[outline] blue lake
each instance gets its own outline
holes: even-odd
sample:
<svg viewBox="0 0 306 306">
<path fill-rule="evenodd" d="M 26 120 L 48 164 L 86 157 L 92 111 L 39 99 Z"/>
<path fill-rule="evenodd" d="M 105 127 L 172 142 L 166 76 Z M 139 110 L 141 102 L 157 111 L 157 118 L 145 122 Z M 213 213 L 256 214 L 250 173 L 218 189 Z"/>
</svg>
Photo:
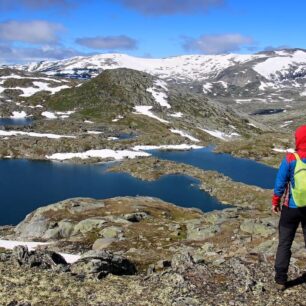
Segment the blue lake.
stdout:
<svg viewBox="0 0 306 306">
<path fill-rule="evenodd" d="M 277 172 L 277 169 L 267 166 L 252 160 L 234 157 L 228 154 L 218 153 L 214 153 L 212 147 L 205 147 L 207 148 L 185 151 L 166 151 L 152 150 L 147 152 L 158 158 L 192 165 L 205 170 L 212 170 L 217 171 L 231 178 L 232 180 L 245 183 L 250 185 L 254 185 L 263 188 L 270 189 L 274 187 L 274 183 Z"/>
<path fill-rule="evenodd" d="M 139 180 L 125 173 L 107 173 L 107 164 L 83 165 L 78 165 L 53 162 L 45 162 L 22 160 L 0 160 L 0 225 L 11 224 L 16 224 L 22 220 L 26 214 L 41 206 L 49 204 L 72 197 L 90 197 L 100 199 L 121 196 L 152 196 L 185 207 L 195 207 L 205 211 L 226 208 L 207 193 L 199 190 L 197 179 L 183 175 L 166 175 L 155 181 L 151 182 Z M 186 163 L 207 170 L 213 170 L 221 172 L 237 181 L 265 188 L 273 188 L 275 178 L 277 170 L 250 160 L 233 157 L 227 154 L 215 154 L 211 148 L 186 151 L 149 151 L 158 158 Z"/>
<path fill-rule="evenodd" d="M 28 213 L 41 206 L 56 202 L 65 199 L 75 197 L 90 197 L 100 199 L 118 196 L 152 196 L 185 207 L 196 207 L 206 211 L 210 211 L 216 209 L 221 209 L 225 207 L 207 193 L 198 189 L 198 180 L 184 175 L 170 175 L 164 176 L 157 180 L 152 182 L 142 181 L 124 173 L 110 173 L 106 172 L 107 165 L 103 164 L 95 165 L 77 165 L 60 163 L 44 162 L 21 160 L 0 160 L 0 194 L 1 198 L 0 209 L 0 225 L 16 224 L 22 220 Z"/>
<path fill-rule="evenodd" d="M 21 119 L 4 118 L 0 118 L 0 126 L 18 126 L 31 125 L 33 123 L 32 119 L 25 118 Z"/>
</svg>

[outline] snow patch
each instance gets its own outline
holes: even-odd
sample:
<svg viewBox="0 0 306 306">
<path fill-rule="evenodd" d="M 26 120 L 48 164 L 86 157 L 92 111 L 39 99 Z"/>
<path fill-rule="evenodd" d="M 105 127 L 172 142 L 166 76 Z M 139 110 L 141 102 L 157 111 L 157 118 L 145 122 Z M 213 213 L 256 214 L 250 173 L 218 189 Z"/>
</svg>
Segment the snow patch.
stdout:
<svg viewBox="0 0 306 306">
<path fill-rule="evenodd" d="M 26 118 L 27 116 L 26 112 L 24 111 L 19 112 L 17 111 L 13 111 L 12 113 L 12 117 L 11 115 L 10 118 L 15 119 L 19 119 Z"/>
<path fill-rule="evenodd" d="M 112 122 L 115 122 L 120 121 L 118 120 L 125 118 L 121 115 L 118 115 L 116 118 L 112 119 Z"/>
<path fill-rule="evenodd" d="M 161 92 L 159 88 L 157 87 L 161 87 L 164 91 L 168 91 L 167 84 L 167 83 L 161 80 L 157 80 L 156 82 L 155 80 L 153 87 L 147 89 L 146 91 L 151 93 L 157 103 L 164 107 L 168 108 L 169 109 L 171 108 L 170 104 L 167 101 L 168 97 L 166 93 L 165 92 Z"/>
<path fill-rule="evenodd" d="M 196 142 L 200 142 L 200 140 L 190 135 L 183 131 L 175 129 L 170 129 L 171 132 L 177 134 L 182 135 L 180 136 L 185 137 L 191 140 L 192 141 Z"/>
<path fill-rule="evenodd" d="M 212 130 L 204 129 L 201 128 L 199 129 L 209 134 L 214 137 L 224 140 L 227 140 L 234 137 L 238 137 L 241 135 L 239 134 L 234 132 L 234 133 L 227 134 L 223 132 L 215 130 Z"/>
<path fill-rule="evenodd" d="M 47 111 L 45 111 L 41 113 L 41 115 L 49 119 L 57 119 L 57 115 L 56 117 L 55 113 Z"/>
<path fill-rule="evenodd" d="M 63 138 L 76 138 L 75 136 L 65 135 L 61 135 L 46 133 L 27 132 L 17 131 L 8 131 L 0 130 L 0 136 L 6 136 L 4 137 L 13 136 L 19 136 L 17 135 L 26 136 L 42 138 L 58 139 Z"/>
<path fill-rule="evenodd" d="M 133 113 L 135 114 L 139 114 L 147 116 L 157 120 L 163 123 L 168 123 L 170 122 L 165 120 L 161 118 L 160 118 L 152 113 L 150 110 L 152 109 L 152 106 L 135 106 L 134 108 L 136 112 Z"/>
<path fill-rule="evenodd" d="M 0 247 L 7 249 L 12 249 L 17 246 L 24 246 L 28 247 L 29 251 L 35 250 L 38 246 L 45 245 L 49 244 L 48 243 L 36 242 L 28 242 L 20 241 L 6 240 L 0 239 Z M 67 263 L 73 263 L 77 261 L 77 260 L 81 258 L 81 256 L 79 255 L 64 253 L 58 253 L 62 256 L 63 256 Z"/>
<path fill-rule="evenodd" d="M 24 92 L 20 96 L 24 97 L 28 97 L 31 96 L 40 91 L 48 91 L 52 93 L 50 94 L 53 94 L 61 90 L 66 88 L 70 88 L 69 86 L 65 85 L 60 86 L 56 87 L 49 87 L 49 84 L 44 82 L 34 81 L 33 84 L 37 87 L 21 87 L 11 88 L 14 89 L 18 89 Z"/>
<path fill-rule="evenodd" d="M 88 134 L 99 135 L 97 134 L 102 134 L 102 132 L 98 131 L 87 131 Z"/>
<path fill-rule="evenodd" d="M 84 159 L 93 158 L 99 158 L 103 159 L 110 158 L 117 160 L 121 160 L 125 158 L 128 158 L 132 159 L 138 157 L 146 157 L 151 155 L 149 153 L 130 150 L 118 150 L 106 149 L 102 149 L 100 150 L 90 150 L 85 152 L 73 153 L 56 153 L 45 157 L 48 159 L 53 160 L 66 160 L 76 158 Z"/>
<path fill-rule="evenodd" d="M 279 153 L 293 153 L 296 151 L 292 148 L 286 149 L 278 148 L 274 148 L 271 150 Z"/>
<path fill-rule="evenodd" d="M 177 113 L 169 114 L 169 116 L 176 118 L 181 118 L 183 115 L 183 113 L 179 112 L 175 112 Z"/>
<path fill-rule="evenodd" d="M 208 82 L 209 83 L 204 84 L 203 87 L 203 93 L 206 94 L 210 92 L 211 92 L 212 86 L 213 88 L 213 84 Z"/>
</svg>

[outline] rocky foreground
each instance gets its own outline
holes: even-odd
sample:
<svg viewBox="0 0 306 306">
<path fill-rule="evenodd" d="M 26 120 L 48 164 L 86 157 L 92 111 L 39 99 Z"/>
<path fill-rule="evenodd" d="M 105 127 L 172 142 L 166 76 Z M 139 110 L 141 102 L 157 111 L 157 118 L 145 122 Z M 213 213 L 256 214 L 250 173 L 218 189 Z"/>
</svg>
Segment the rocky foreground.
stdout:
<svg viewBox="0 0 306 306">
<path fill-rule="evenodd" d="M 241 200 L 239 206 L 206 213 L 194 209 L 182 208 L 155 198 L 143 197 L 123 197 L 101 200 L 78 198 L 64 201 L 38 209 L 29 215 L 16 227 L 2 227 L 0 233 L 3 239 L 26 241 L 31 240 L 45 242 L 34 250 L 19 246 L 12 250 L 0 249 L 0 305 L 258 305 L 302 305 L 306 295 L 303 285 L 303 271 L 306 254 L 301 232 L 298 232 L 293 248 L 293 257 L 290 272 L 291 286 L 283 292 L 277 292 L 274 287 L 273 276 L 273 262 L 277 241 L 277 229 L 278 217 L 270 215 L 269 204 L 269 192 L 256 187 L 235 183 L 219 175 L 218 180 L 235 190 L 237 204 L 240 197 L 245 197 L 245 202 Z M 81 254 L 80 258 L 72 263 L 68 263 L 58 252 Z M 257 202 L 251 194 L 252 190 L 262 195 Z M 250 197 L 246 199 L 246 193 L 241 192 L 249 188 Z M 249 200 L 251 205 L 244 204 Z"/>
</svg>

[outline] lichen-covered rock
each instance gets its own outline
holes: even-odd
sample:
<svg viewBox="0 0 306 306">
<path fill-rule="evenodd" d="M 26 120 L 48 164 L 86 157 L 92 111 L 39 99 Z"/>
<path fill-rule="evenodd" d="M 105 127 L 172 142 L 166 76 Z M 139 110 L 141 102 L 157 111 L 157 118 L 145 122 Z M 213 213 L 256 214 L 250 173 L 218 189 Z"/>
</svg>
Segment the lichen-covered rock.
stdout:
<svg viewBox="0 0 306 306">
<path fill-rule="evenodd" d="M 67 238 L 71 236 L 74 230 L 75 224 L 66 220 L 64 220 L 55 224 L 53 228 L 48 229 L 42 237 L 44 239 L 48 240 L 52 239 L 56 239 Z"/>
<path fill-rule="evenodd" d="M 96 217 L 97 218 L 89 218 L 81 221 L 77 224 L 76 224 L 74 228 L 73 235 L 80 234 L 78 233 L 84 234 L 93 230 L 101 228 L 106 221 L 104 219 Z"/>
<path fill-rule="evenodd" d="M 120 233 L 122 232 L 122 228 L 121 227 L 113 226 L 109 226 L 111 227 L 107 227 L 101 230 L 100 233 L 104 238 L 117 238 Z"/>
<path fill-rule="evenodd" d="M 136 268 L 134 264 L 127 259 L 119 255 L 116 255 L 111 252 L 103 250 L 101 251 L 94 250 L 86 253 L 82 255 L 81 259 L 71 265 L 71 272 L 79 274 L 83 274 L 90 277 L 100 278 L 104 277 L 110 273 L 117 275 L 131 275 L 136 273 Z"/>
<path fill-rule="evenodd" d="M 187 239 L 190 240 L 204 240 L 208 238 L 210 238 L 216 235 L 220 230 L 220 226 L 218 225 L 204 225 L 194 226 L 194 224 L 187 224 Z"/>
<path fill-rule="evenodd" d="M 44 269 L 55 269 L 59 265 L 67 265 L 67 263 L 63 257 L 59 254 L 55 252 L 50 251 L 42 250 L 29 251 L 27 247 L 23 246 L 16 246 L 13 250 L 11 257 L 12 261 L 21 266 L 38 267 Z"/>
<path fill-rule="evenodd" d="M 122 217 L 128 221 L 133 222 L 140 222 L 140 221 L 149 217 L 148 213 L 144 212 L 132 212 L 134 213 L 126 214 Z"/>
<path fill-rule="evenodd" d="M 258 235 L 263 237 L 267 237 L 277 232 L 274 224 L 266 220 L 259 220 L 247 219 L 240 225 L 240 229 L 243 231 L 252 235 Z"/>
<path fill-rule="evenodd" d="M 189 269 L 193 268 L 195 266 L 195 262 L 193 258 L 189 252 L 187 251 L 183 252 L 180 252 L 174 255 L 171 261 L 171 265 L 172 269 L 176 272 L 182 273 Z"/>
<path fill-rule="evenodd" d="M 116 239 L 112 238 L 100 238 L 98 239 L 94 242 L 94 243 L 92 247 L 93 250 L 100 250 L 108 248 L 112 243 L 116 241 Z"/>
</svg>

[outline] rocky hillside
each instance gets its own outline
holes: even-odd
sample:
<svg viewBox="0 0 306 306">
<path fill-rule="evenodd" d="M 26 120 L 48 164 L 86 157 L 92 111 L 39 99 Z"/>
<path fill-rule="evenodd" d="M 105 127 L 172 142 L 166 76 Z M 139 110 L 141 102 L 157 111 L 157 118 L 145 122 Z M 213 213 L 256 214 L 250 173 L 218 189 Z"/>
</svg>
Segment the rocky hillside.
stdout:
<svg viewBox="0 0 306 306">
<path fill-rule="evenodd" d="M 77 85 L 80 82 L 61 78 L 51 77 L 35 72 L 29 72 L 8 68 L 0 68 L 0 117 L 8 118 L 9 117 L 17 119 L 24 118 L 35 114 L 36 115 L 43 112 L 44 108 L 43 102 L 46 97 L 62 90 L 63 89 L 72 87 Z M 29 98 L 36 103 L 28 103 Z"/>
<path fill-rule="evenodd" d="M 189 92 L 175 84 L 169 83 L 146 73 L 124 68 L 108 70 L 79 86 L 64 90 L 47 98 L 46 103 L 49 107 L 57 111 L 68 111 L 73 109 L 85 117 L 97 119 L 110 124 L 132 124 L 139 126 L 137 117 L 147 117 L 147 125 L 157 123 L 162 126 L 166 126 L 177 133 L 189 134 L 183 131 L 188 131 L 193 135 L 188 138 L 197 142 L 196 138 L 204 133 L 215 136 L 219 134 L 220 138 L 232 138 L 242 135 L 247 135 L 257 130 L 251 123 L 248 118 L 217 103 L 213 103 L 203 95 Z"/>
<path fill-rule="evenodd" d="M 273 258 L 277 244 L 277 218 L 270 215 L 266 207 L 270 198 L 270 192 L 262 189 L 233 182 L 215 173 L 207 172 L 203 177 L 210 175 L 220 183 L 227 184 L 234 193 L 239 206 L 205 214 L 197 210 L 182 208 L 153 198 L 141 197 L 129 197 L 100 200 L 76 198 L 40 208 L 30 214 L 16 227 L 0 227 L 1 244 L 10 248 L 13 240 L 22 241 L 34 239 L 42 242 L 36 249 L 18 246 L 11 250 L 0 248 L 0 304 L 9 305 L 153 305 L 296 305 L 296 301 L 304 297 L 304 292 L 300 286 L 305 281 L 301 271 L 305 257 L 302 234 L 298 231 L 290 273 L 291 282 L 284 293 L 275 291 L 273 280 Z M 78 255 L 73 261 L 67 262 L 68 253 Z M 247 188 L 249 197 L 245 197 L 244 188 Z"/>
</svg>

